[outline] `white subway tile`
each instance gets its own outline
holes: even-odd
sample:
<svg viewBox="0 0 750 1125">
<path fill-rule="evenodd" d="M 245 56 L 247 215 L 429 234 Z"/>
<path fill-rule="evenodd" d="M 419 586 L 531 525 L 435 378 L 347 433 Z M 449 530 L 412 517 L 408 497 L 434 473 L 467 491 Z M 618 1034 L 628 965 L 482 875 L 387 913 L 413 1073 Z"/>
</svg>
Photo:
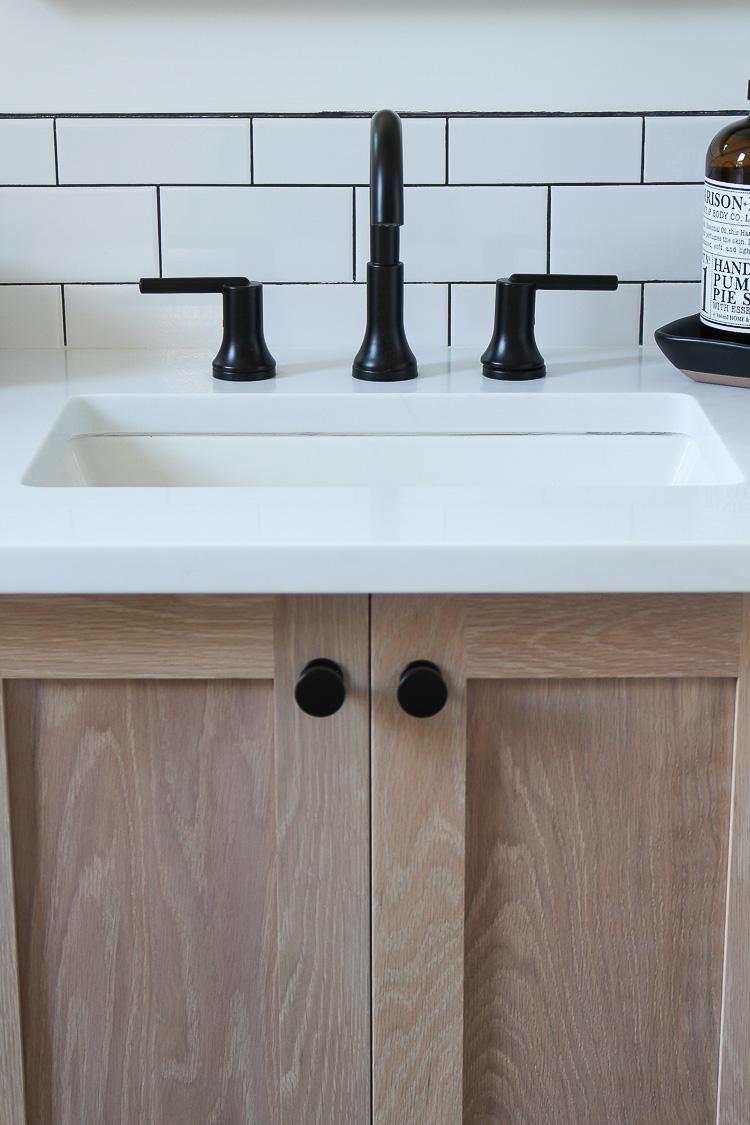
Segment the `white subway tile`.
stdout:
<svg viewBox="0 0 750 1125">
<path fill-rule="evenodd" d="M 369 121 L 364 119 L 266 119 L 253 119 L 253 164 L 255 184 L 351 184 L 367 182 L 369 174 Z"/>
<path fill-rule="evenodd" d="M 259 184 L 366 184 L 369 180 L 369 147 L 370 119 L 269 119 L 261 118 L 253 120 L 253 151 L 254 183 Z M 402 127 L 405 183 L 443 183 L 445 176 L 445 119 L 402 118 Z"/>
<path fill-rule="evenodd" d="M 700 269 L 702 229 L 702 188 L 698 186 L 627 185 L 594 187 L 556 187 L 551 190 L 551 272 L 617 273 L 622 280 L 687 280 L 698 275 Z"/>
<path fill-rule="evenodd" d="M 521 183 L 636 182 L 640 181 L 642 130 L 642 118 L 456 118 L 449 121 L 450 183 Z"/>
<path fill-rule="evenodd" d="M 266 338 L 270 348 L 272 339 L 277 347 L 335 347 L 350 348 L 353 359 L 363 339 L 366 320 L 366 296 L 365 285 L 305 285 L 299 286 L 270 285 L 264 291 Z M 407 339 L 412 347 L 441 345 L 447 342 L 447 285 L 406 285 L 404 300 L 404 317 Z"/>
<path fill-rule="evenodd" d="M 700 282 L 685 284 L 645 285 L 644 302 L 643 344 L 647 345 L 655 343 L 653 337 L 656 329 L 676 319 L 699 313 L 701 298 Z"/>
<path fill-rule="evenodd" d="M 52 119 L 16 120 L 0 119 L 0 184 L 7 185 L 25 184 L 40 185 L 50 185 L 55 183 L 54 132 Z"/>
<path fill-rule="evenodd" d="M 695 116 L 682 117 L 667 116 L 663 117 L 647 117 L 645 125 L 644 181 L 677 182 L 703 182 L 706 152 L 713 137 L 736 117 Z"/>
<path fill-rule="evenodd" d="M 473 348 L 481 354 L 486 348 L 493 334 L 495 295 L 495 284 L 454 284 L 451 288 L 451 346 Z"/>
<path fill-rule="evenodd" d="M 141 294 L 135 285 L 69 285 L 65 287 L 67 335 L 69 346 L 84 348 L 109 347 L 178 347 L 218 349 L 222 336 L 221 299 L 220 294 Z M 352 284 L 264 285 L 264 335 L 271 351 L 291 347 L 330 348 L 350 348 L 353 358 L 363 338 L 366 316 L 365 286 Z M 407 336 L 412 347 L 443 345 L 447 339 L 447 286 L 409 285 L 405 289 L 405 321 Z M 4 289 L 0 286 L 0 303 Z"/>
<path fill-rule="evenodd" d="M 264 287 L 264 314 L 266 339 L 270 348 L 295 347 L 335 347 L 348 348 L 354 355 L 362 338 L 365 322 L 365 300 L 364 287 L 349 283 L 329 285 L 272 285 Z"/>
<path fill-rule="evenodd" d="M 404 319 L 407 338 L 413 349 L 431 346 L 445 346 L 448 340 L 448 285 L 424 284 L 405 284 Z"/>
<path fill-rule="evenodd" d="M 218 348 L 222 334 L 222 299 L 220 294 L 141 294 L 136 285 L 65 285 L 65 300 L 67 336 L 69 346 L 80 348 L 119 347 L 153 347 Z"/>
<path fill-rule="evenodd" d="M 537 311 L 536 338 L 543 350 L 558 347 L 585 347 L 600 348 L 637 346 L 639 338 L 641 292 L 639 285 L 620 285 L 617 291 L 545 291 L 537 293 Z"/>
<path fill-rule="evenodd" d="M 402 119 L 403 141 L 404 178 L 407 184 L 441 184 L 445 183 L 446 159 L 446 123 L 444 118 L 406 118 Z"/>
<path fill-rule="evenodd" d="M 20 286 L 2 285 L 0 289 L 0 348 L 51 348 L 62 347 L 63 340 L 61 290 L 59 286 L 29 285 Z"/>
<path fill-rule="evenodd" d="M 613 292 L 559 291 L 539 291 L 536 298 L 535 338 L 542 350 L 560 347 L 624 347 L 638 345 L 640 310 L 640 285 L 626 285 Z M 453 285 L 451 291 L 451 341 L 454 346 L 477 348 L 480 354 L 485 350 L 493 334 L 495 295 L 495 285 Z"/>
<path fill-rule="evenodd" d="M 405 193 L 405 224 L 402 230 L 401 255 L 407 280 L 417 282 L 488 281 L 515 271 L 537 272 L 546 269 L 546 189 L 537 187 L 408 187 Z M 358 188 L 356 195 L 357 227 L 357 280 L 365 280 L 369 252 L 369 213 L 367 188 Z"/>
<path fill-rule="evenodd" d="M 57 126 L 58 161 L 60 184 L 156 184 L 175 183 L 250 184 L 250 125 L 248 119 L 152 120 L 90 119 L 58 119 Z"/>
<path fill-rule="evenodd" d="M 151 188 L 74 188 L 70 187 L 14 188 L 0 188 L 0 281 L 21 282 L 86 281 L 132 281 L 141 276 L 158 272 L 158 246 L 155 190 Z"/>
<path fill-rule="evenodd" d="M 284 282 L 351 281 L 352 268 L 352 191 L 346 188 L 239 187 L 217 188 L 163 188 L 161 194 L 163 272 L 167 275 L 247 275 L 251 280 Z"/>
</svg>

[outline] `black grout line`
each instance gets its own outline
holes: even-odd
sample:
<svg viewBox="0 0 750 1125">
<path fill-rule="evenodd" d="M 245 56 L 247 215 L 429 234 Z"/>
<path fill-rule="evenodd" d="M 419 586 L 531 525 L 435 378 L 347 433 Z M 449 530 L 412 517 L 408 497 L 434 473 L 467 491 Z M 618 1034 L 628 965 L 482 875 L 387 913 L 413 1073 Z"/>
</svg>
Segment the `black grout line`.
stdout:
<svg viewBox="0 0 750 1125">
<path fill-rule="evenodd" d="M 356 211 L 356 187 L 352 187 L 352 282 L 356 282 L 356 228 L 357 224 Z"/>
<path fill-rule="evenodd" d="M 547 187 L 547 213 L 546 218 L 547 222 L 546 229 L 546 272 L 551 273 L 551 215 L 552 189 L 551 185 Z"/>
<path fill-rule="evenodd" d="M 253 121 L 252 116 L 249 121 L 250 139 L 250 184 L 254 186 L 254 144 Z"/>
<path fill-rule="evenodd" d="M 533 181 L 454 182 L 449 185 L 429 183 L 423 184 L 407 184 L 406 187 L 439 188 L 449 186 L 453 189 L 462 188 L 511 188 L 515 187 L 538 188 L 556 187 L 577 188 L 607 188 L 667 186 L 671 187 L 682 186 L 702 186 L 703 180 L 683 181 L 650 181 L 644 185 L 640 180 L 603 181 Z"/>
<path fill-rule="evenodd" d="M 185 113 L 73 113 L 55 112 L 33 113 L 0 113 L 0 120 L 47 120 L 51 119 L 80 120 L 240 120 L 250 118 L 269 120 L 298 119 L 302 120 L 364 118 L 370 118 L 376 110 L 346 110 L 305 112 L 266 112 L 240 113 L 225 112 Z M 665 117 L 675 118 L 696 117 L 746 116 L 748 110 L 744 107 L 712 110 L 694 109 L 681 110 L 581 111 L 494 111 L 398 110 L 403 118 L 504 119 L 555 118 L 559 119 Z"/>
<path fill-rule="evenodd" d="M 160 186 L 156 186 L 156 193 L 157 227 L 158 257 L 158 277 L 163 277 L 162 235 Z"/>
<path fill-rule="evenodd" d="M 527 182 L 521 181 L 446 183 L 441 182 L 415 183 L 408 182 L 404 185 L 407 191 L 412 188 L 428 189 L 495 188 L 543 188 L 554 187 L 577 188 L 597 188 L 702 186 L 703 180 L 683 181 L 650 181 L 646 183 L 636 180 L 626 181 L 575 181 Z M 266 188 L 276 189 L 283 188 L 342 190 L 351 186 L 367 188 L 368 183 L 310 183 L 288 182 L 256 184 L 247 182 L 228 183 L 224 182 L 163 182 L 160 187 L 216 190 L 247 189 L 252 187 L 257 191 Z M 114 189 L 151 188 L 157 186 L 152 182 L 80 182 L 61 185 L 52 185 L 48 183 L 0 184 L 0 191 L 9 188 L 63 186 L 67 188 L 95 189 L 106 188 Z"/>
<path fill-rule="evenodd" d="M 448 283 L 447 290 L 447 346 L 451 347 L 452 333 L 452 283 Z"/>
<path fill-rule="evenodd" d="M 63 346 L 66 347 L 68 342 L 67 337 L 67 321 L 66 314 L 65 291 L 64 283 L 60 285 L 61 297 L 61 309 L 62 317 L 63 339 Z"/>
<path fill-rule="evenodd" d="M 640 179 L 642 185 L 645 181 L 645 152 L 646 130 L 646 123 L 645 118 L 642 118 L 641 139 L 641 156 Z"/>
<path fill-rule="evenodd" d="M 449 167 L 449 118 L 446 116 L 445 123 L 445 185 L 450 184 Z"/>
<path fill-rule="evenodd" d="M 645 283 L 641 283 L 639 317 L 639 322 L 638 343 L 640 347 L 643 343 L 645 294 Z"/>
<path fill-rule="evenodd" d="M 59 186 L 60 181 L 59 176 L 58 149 L 57 126 L 57 121 L 53 118 L 53 143 L 54 155 L 55 177 L 55 185 Z"/>
</svg>

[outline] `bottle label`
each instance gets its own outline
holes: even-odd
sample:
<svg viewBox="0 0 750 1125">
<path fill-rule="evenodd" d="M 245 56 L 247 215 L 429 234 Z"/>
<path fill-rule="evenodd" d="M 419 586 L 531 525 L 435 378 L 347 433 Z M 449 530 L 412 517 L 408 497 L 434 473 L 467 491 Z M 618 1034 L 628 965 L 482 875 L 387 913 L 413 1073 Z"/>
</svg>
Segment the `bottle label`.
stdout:
<svg viewBox="0 0 750 1125">
<path fill-rule="evenodd" d="M 750 185 L 733 185 L 707 178 L 705 182 L 704 205 L 702 296 L 701 320 L 705 323 L 728 331 L 750 333 Z"/>
</svg>

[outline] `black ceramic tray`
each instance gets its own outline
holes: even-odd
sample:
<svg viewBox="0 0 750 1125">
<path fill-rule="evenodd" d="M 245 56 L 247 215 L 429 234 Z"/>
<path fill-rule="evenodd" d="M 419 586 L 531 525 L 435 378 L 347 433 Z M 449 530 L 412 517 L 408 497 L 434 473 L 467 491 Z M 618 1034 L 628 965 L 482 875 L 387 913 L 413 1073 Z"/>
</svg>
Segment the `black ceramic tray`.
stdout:
<svg viewBox="0 0 750 1125">
<path fill-rule="evenodd" d="M 655 341 L 668 360 L 684 374 L 697 381 L 745 387 L 750 387 L 750 336 L 747 344 L 726 340 L 718 340 L 707 335 L 697 313 L 674 321 L 658 329 L 655 333 Z"/>
</svg>

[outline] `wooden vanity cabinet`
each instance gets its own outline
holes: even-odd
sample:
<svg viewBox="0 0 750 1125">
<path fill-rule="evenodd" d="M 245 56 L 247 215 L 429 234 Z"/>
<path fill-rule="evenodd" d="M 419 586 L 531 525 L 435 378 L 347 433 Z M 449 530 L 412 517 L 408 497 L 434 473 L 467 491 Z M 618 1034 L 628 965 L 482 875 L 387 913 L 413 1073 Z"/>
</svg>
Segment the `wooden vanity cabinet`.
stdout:
<svg viewBox="0 0 750 1125">
<path fill-rule="evenodd" d="M 750 608 L 743 596 L 375 596 L 267 597 L 0 597 L 0 672 L 4 713 L 0 797 L 0 1116 L 2 1125 L 215 1123 L 219 1125 L 601 1125 L 746 1125 L 750 1112 Z M 321 656 L 344 669 L 347 699 L 339 712 L 323 720 L 304 715 L 292 700 L 301 667 Z M 431 719 L 412 719 L 395 700 L 401 670 L 419 658 L 437 663 L 448 683 L 448 704 Z"/>
</svg>

